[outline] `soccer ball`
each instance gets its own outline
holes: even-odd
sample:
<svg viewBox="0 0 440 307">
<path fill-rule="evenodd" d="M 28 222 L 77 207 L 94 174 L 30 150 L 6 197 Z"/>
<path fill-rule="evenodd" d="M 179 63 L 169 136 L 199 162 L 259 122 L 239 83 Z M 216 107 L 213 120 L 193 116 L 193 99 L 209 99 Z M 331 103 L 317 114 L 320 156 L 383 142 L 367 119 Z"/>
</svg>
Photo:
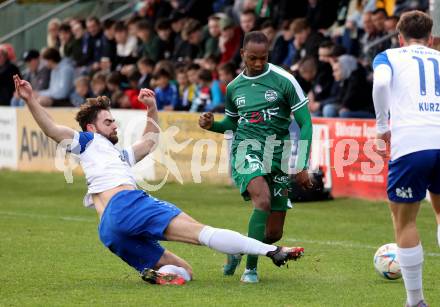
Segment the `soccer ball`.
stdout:
<svg viewBox="0 0 440 307">
<path fill-rule="evenodd" d="M 397 244 L 393 243 L 389 243 L 382 246 L 377 250 L 374 256 L 374 266 L 377 273 L 384 278 L 391 280 L 395 280 L 401 277 L 401 271 L 400 266 L 397 260 Z"/>
</svg>

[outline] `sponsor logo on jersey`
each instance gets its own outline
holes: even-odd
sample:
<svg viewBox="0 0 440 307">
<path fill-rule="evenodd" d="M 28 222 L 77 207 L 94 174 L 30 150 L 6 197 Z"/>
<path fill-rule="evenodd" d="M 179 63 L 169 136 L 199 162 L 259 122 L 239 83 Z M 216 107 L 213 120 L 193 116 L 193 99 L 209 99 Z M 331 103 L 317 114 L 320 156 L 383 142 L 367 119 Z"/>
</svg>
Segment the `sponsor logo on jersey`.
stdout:
<svg viewBox="0 0 440 307">
<path fill-rule="evenodd" d="M 406 188 L 406 189 L 403 187 L 399 188 L 396 188 L 396 194 L 398 197 L 406 199 L 413 198 L 412 190 L 411 187 Z"/>
<path fill-rule="evenodd" d="M 245 104 L 245 96 L 239 96 L 241 97 L 237 97 L 236 102 L 237 109 L 238 108 L 243 107 Z"/>
<path fill-rule="evenodd" d="M 278 97 L 278 95 L 276 91 L 272 90 L 267 90 L 265 93 L 265 97 L 266 101 L 271 102 L 275 101 Z"/>
<path fill-rule="evenodd" d="M 290 181 L 289 180 L 288 176 L 284 175 L 277 175 L 273 178 L 273 182 L 276 183 L 286 184 Z"/>
</svg>

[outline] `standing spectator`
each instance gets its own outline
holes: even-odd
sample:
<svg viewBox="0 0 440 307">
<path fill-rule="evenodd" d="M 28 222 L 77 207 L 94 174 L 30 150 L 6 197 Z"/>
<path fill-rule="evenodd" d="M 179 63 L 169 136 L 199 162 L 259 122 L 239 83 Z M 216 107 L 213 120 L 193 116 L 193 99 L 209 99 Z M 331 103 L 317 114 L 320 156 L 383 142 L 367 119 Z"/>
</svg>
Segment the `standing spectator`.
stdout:
<svg viewBox="0 0 440 307">
<path fill-rule="evenodd" d="M 47 31 L 47 37 L 46 41 L 47 47 L 52 48 L 59 48 L 60 44 L 58 35 L 59 33 L 59 28 L 61 24 L 61 21 L 57 18 L 53 18 L 48 22 Z"/>
<path fill-rule="evenodd" d="M 154 90 L 156 95 L 157 106 L 158 110 L 169 110 L 167 111 L 173 110 L 178 103 L 178 92 L 176 87 L 174 84 L 170 83 L 171 77 L 170 73 L 166 69 L 161 69 L 155 73 L 154 78 L 156 86 Z"/>
<path fill-rule="evenodd" d="M 41 105 L 46 106 L 71 106 L 69 98 L 72 90 L 74 78 L 74 69 L 69 59 L 62 59 L 57 49 L 52 48 L 48 48 L 43 52 L 42 56 L 46 63 L 47 67 L 51 70 L 49 88 L 38 92 L 38 99 Z"/>
<path fill-rule="evenodd" d="M 9 59 L 8 54 L 6 49 L 0 47 L 0 105 L 9 105 L 12 97 L 15 90 L 15 84 L 14 86 L 13 76 L 16 74 L 20 74 L 19 70 L 16 65 L 12 63 Z"/>
<path fill-rule="evenodd" d="M 23 79 L 31 83 L 33 90 L 40 91 L 48 88 L 49 84 L 50 76 L 50 71 L 40 60 L 40 53 L 36 50 L 32 49 L 23 53 L 23 60 L 25 63 L 27 68 L 23 75 Z M 14 96 L 11 101 L 11 106 L 24 106 L 25 102 L 21 99 L 14 92 Z"/>
</svg>

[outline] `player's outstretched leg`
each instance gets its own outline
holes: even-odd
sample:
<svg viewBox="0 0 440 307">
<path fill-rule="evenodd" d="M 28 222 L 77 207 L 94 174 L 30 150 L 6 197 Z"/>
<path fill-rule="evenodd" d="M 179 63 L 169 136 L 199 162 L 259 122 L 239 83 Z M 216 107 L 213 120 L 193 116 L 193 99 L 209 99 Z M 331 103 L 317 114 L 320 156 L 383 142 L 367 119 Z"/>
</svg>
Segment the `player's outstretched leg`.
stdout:
<svg viewBox="0 0 440 307">
<path fill-rule="evenodd" d="M 208 226 L 199 223 L 184 213 L 181 213 L 170 222 L 164 234 L 166 239 L 170 241 L 175 241 L 207 246 L 217 251 L 227 254 L 246 254 L 264 256 L 270 257 L 275 265 L 280 266 L 291 260 L 296 260 L 303 256 L 305 250 L 300 247 L 280 247 L 266 244 L 254 239 L 244 236 L 237 232 L 226 229 L 221 229 Z"/>
</svg>

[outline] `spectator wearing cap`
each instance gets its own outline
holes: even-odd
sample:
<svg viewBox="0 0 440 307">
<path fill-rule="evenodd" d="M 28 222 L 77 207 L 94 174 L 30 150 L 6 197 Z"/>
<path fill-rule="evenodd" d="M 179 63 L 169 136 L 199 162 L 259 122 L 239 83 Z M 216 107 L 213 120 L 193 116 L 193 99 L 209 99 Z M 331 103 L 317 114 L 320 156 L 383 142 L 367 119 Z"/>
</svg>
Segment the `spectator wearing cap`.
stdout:
<svg viewBox="0 0 440 307">
<path fill-rule="evenodd" d="M 228 17 L 223 17 L 220 22 L 221 34 L 219 40 L 219 47 L 221 54 L 220 64 L 226 63 L 232 60 L 237 51 L 239 51 L 241 40 L 240 28 L 236 27 L 232 19 Z"/>
<path fill-rule="evenodd" d="M 47 48 L 42 54 L 43 59 L 46 61 L 46 65 L 50 70 L 50 80 L 48 89 L 44 90 L 38 91 L 38 100 L 42 106 L 71 106 L 69 98 L 70 94 L 71 94 L 74 82 L 74 69 L 69 59 L 62 59 L 57 49 L 51 48 Z"/>
<path fill-rule="evenodd" d="M 50 77 L 50 71 L 40 60 L 40 53 L 36 50 L 32 49 L 25 52 L 22 58 L 26 65 L 26 69 L 23 75 L 23 79 L 31 83 L 33 90 L 39 91 L 47 89 L 49 85 Z M 24 101 L 17 96 L 15 94 L 11 101 L 11 106 L 24 106 Z"/>
<path fill-rule="evenodd" d="M 174 60 L 188 62 L 197 58 L 203 58 L 203 49 L 202 38 L 203 40 L 202 31 L 202 26 L 200 22 L 194 19 L 187 19 L 183 28 L 182 33 L 182 39 L 181 43 L 177 46 L 173 56 Z"/>
<path fill-rule="evenodd" d="M 0 105 L 9 105 L 12 97 L 15 90 L 15 84 L 14 86 L 13 76 L 16 74 L 20 74 L 19 70 L 16 65 L 12 63 L 9 59 L 7 50 L 3 48 L 0 48 Z"/>
</svg>

